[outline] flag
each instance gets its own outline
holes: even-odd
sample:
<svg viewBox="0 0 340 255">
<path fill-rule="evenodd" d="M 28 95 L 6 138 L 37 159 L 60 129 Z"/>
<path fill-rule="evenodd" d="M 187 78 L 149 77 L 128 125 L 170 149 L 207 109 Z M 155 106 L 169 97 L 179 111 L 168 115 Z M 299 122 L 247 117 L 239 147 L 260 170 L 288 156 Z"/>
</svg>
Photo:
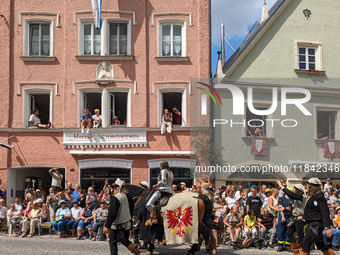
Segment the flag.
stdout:
<svg viewBox="0 0 340 255">
<path fill-rule="evenodd" d="M 102 25 L 101 20 L 101 8 L 102 0 L 91 0 L 92 4 L 92 8 L 94 17 L 95 25 L 96 28 L 101 29 Z"/>
</svg>

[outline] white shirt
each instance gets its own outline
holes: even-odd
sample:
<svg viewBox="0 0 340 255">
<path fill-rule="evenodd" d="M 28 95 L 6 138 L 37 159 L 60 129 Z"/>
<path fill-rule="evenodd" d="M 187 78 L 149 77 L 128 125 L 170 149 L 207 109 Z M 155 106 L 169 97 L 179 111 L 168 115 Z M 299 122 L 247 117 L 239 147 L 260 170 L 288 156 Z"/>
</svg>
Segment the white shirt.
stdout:
<svg viewBox="0 0 340 255">
<path fill-rule="evenodd" d="M 23 208 L 21 204 L 19 204 L 19 205 L 15 203 L 16 212 L 17 211 L 19 211 L 21 213 L 23 210 Z"/>
<path fill-rule="evenodd" d="M 40 123 L 40 121 L 39 116 L 38 118 L 35 114 L 31 114 L 29 118 L 29 122 L 33 121 L 35 123 Z M 30 126 L 33 126 L 33 124 L 29 123 Z"/>
<path fill-rule="evenodd" d="M 7 215 L 7 208 L 3 206 L 1 206 L 0 211 L 0 217 L 6 217 Z"/>
<path fill-rule="evenodd" d="M 100 119 L 101 118 L 103 117 L 101 115 L 97 116 L 98 115 L 92 115 L 92 118 L 96 120 Z"/>
<path fill-rule="evenodd" d="M 235 197 L 231 198 L 230 197 L 226 197 L 225 199 L 228 205 L 228 207 L 230 210 L 232 206 L 237 206 L 237 200 L 239 200 L 239 199 Z"/>
<path fill-rule="evenodd" d="M 21 215 L 17 215 L 21 213 L 21 212 L 17 210 L 13 210 L 15 211 L 12 211 L 12 217 L 13 217 L 17 216 L 16 217 Z"/>
<path fill-rule="evenodd" d="M 76 219 L 80 217 L 80 215 L 82 208 L 80 207 L 79 206 L 76 210 L 73 206 L 71 209 L 72 216 L 75 220 Z"/>
</svg>

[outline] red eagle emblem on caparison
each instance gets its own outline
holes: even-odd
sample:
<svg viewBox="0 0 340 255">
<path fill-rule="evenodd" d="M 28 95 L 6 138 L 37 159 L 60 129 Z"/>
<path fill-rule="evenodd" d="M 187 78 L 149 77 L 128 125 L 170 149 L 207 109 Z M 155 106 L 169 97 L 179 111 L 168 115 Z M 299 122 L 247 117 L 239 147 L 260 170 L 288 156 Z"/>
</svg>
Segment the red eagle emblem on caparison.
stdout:
<svg viewBox="0 0 340 255">
<path fill-rule="evenodd" d="M 178 235 L 179 237 L 183 237 L 185 234 L 185 232 L 189 232 L 191 231 L 189 227 L 190 226 L 194 226 L 192 225 L 193 215 L 193 211 L 192 206 L 185 208 L 182 214 L 182 210 L 181 207 L 178 207 L 174 210 L 167 210 L 166 214 L 167 220 L 167 227 L 168 229 L 172 229 L 171 233 L 174 234 Z"/>
</svg>

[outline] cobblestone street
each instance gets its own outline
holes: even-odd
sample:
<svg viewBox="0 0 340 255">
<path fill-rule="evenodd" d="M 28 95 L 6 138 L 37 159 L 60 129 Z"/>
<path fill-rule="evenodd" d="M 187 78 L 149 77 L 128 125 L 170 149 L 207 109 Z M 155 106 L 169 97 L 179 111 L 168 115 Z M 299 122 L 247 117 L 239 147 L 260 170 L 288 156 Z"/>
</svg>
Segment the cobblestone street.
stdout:
<svg viewBox="0 0 340 255">
<path fill-rule="evenodd" d="M 31 255 L 42 254 L 46 255 L 73 254 L 109 254 L 109 246 L 108 242 L 93 242 L 86 240 L 76 240 L 73 238 L 67 238 L 60 240 L 55 237 L 57 236 L 42 236 L 30 238 L 26 238 L 10 237 L 2 235 L 0 237 L 0 255 L 15 255 L 20 254 Z M 254 254 L 269 255 L 277 254 L 276 249 L 272 249 L 258 250 L 253 249 L 243 250 L 239 249 L 235 250 L 228 246 L 218 248 L 218 254 L 229 254 L 250 255 Z M 170 245 L 166 246 L 156 246 L 154 254 L 157 255 L 181 255 L 186 253 L 189 249 L 189 245 Z M 124 246 L 119 245 L 119 255 L 126 255 L 131 254 Z M 203 250 L 195 254 L 207 254 L 202 246 Z M 287 255 L 292 253 L 285 252 L 281 252 L 280 255 Z M 318 251 L 311 254 L 323 254 Z M 335 253 L 340 255 L 340 252 Z M 145 250 L 141 251 L 145 253 Z"/>
</svg>

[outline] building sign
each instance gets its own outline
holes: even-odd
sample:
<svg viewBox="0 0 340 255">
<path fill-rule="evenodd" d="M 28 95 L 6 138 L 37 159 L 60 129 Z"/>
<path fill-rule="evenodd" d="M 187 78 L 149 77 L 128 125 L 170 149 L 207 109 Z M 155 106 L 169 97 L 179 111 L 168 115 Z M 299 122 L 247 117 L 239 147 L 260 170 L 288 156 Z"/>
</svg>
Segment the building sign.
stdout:
<svg viewBox="0 0 340 255">
<path fill-rule="evenodd" d="M 63 144 L 65 148 L 113 148 L 138 147 L 145 147 L 147 143 L 146 136 L 146 131 L 130 131 L 118 132 L 114 130 L 93 130 L 93 128 L 89 134 L 83 134 L 79 132 L 80 130 L 64 132 L 63 140 Z"/>
</svg>

